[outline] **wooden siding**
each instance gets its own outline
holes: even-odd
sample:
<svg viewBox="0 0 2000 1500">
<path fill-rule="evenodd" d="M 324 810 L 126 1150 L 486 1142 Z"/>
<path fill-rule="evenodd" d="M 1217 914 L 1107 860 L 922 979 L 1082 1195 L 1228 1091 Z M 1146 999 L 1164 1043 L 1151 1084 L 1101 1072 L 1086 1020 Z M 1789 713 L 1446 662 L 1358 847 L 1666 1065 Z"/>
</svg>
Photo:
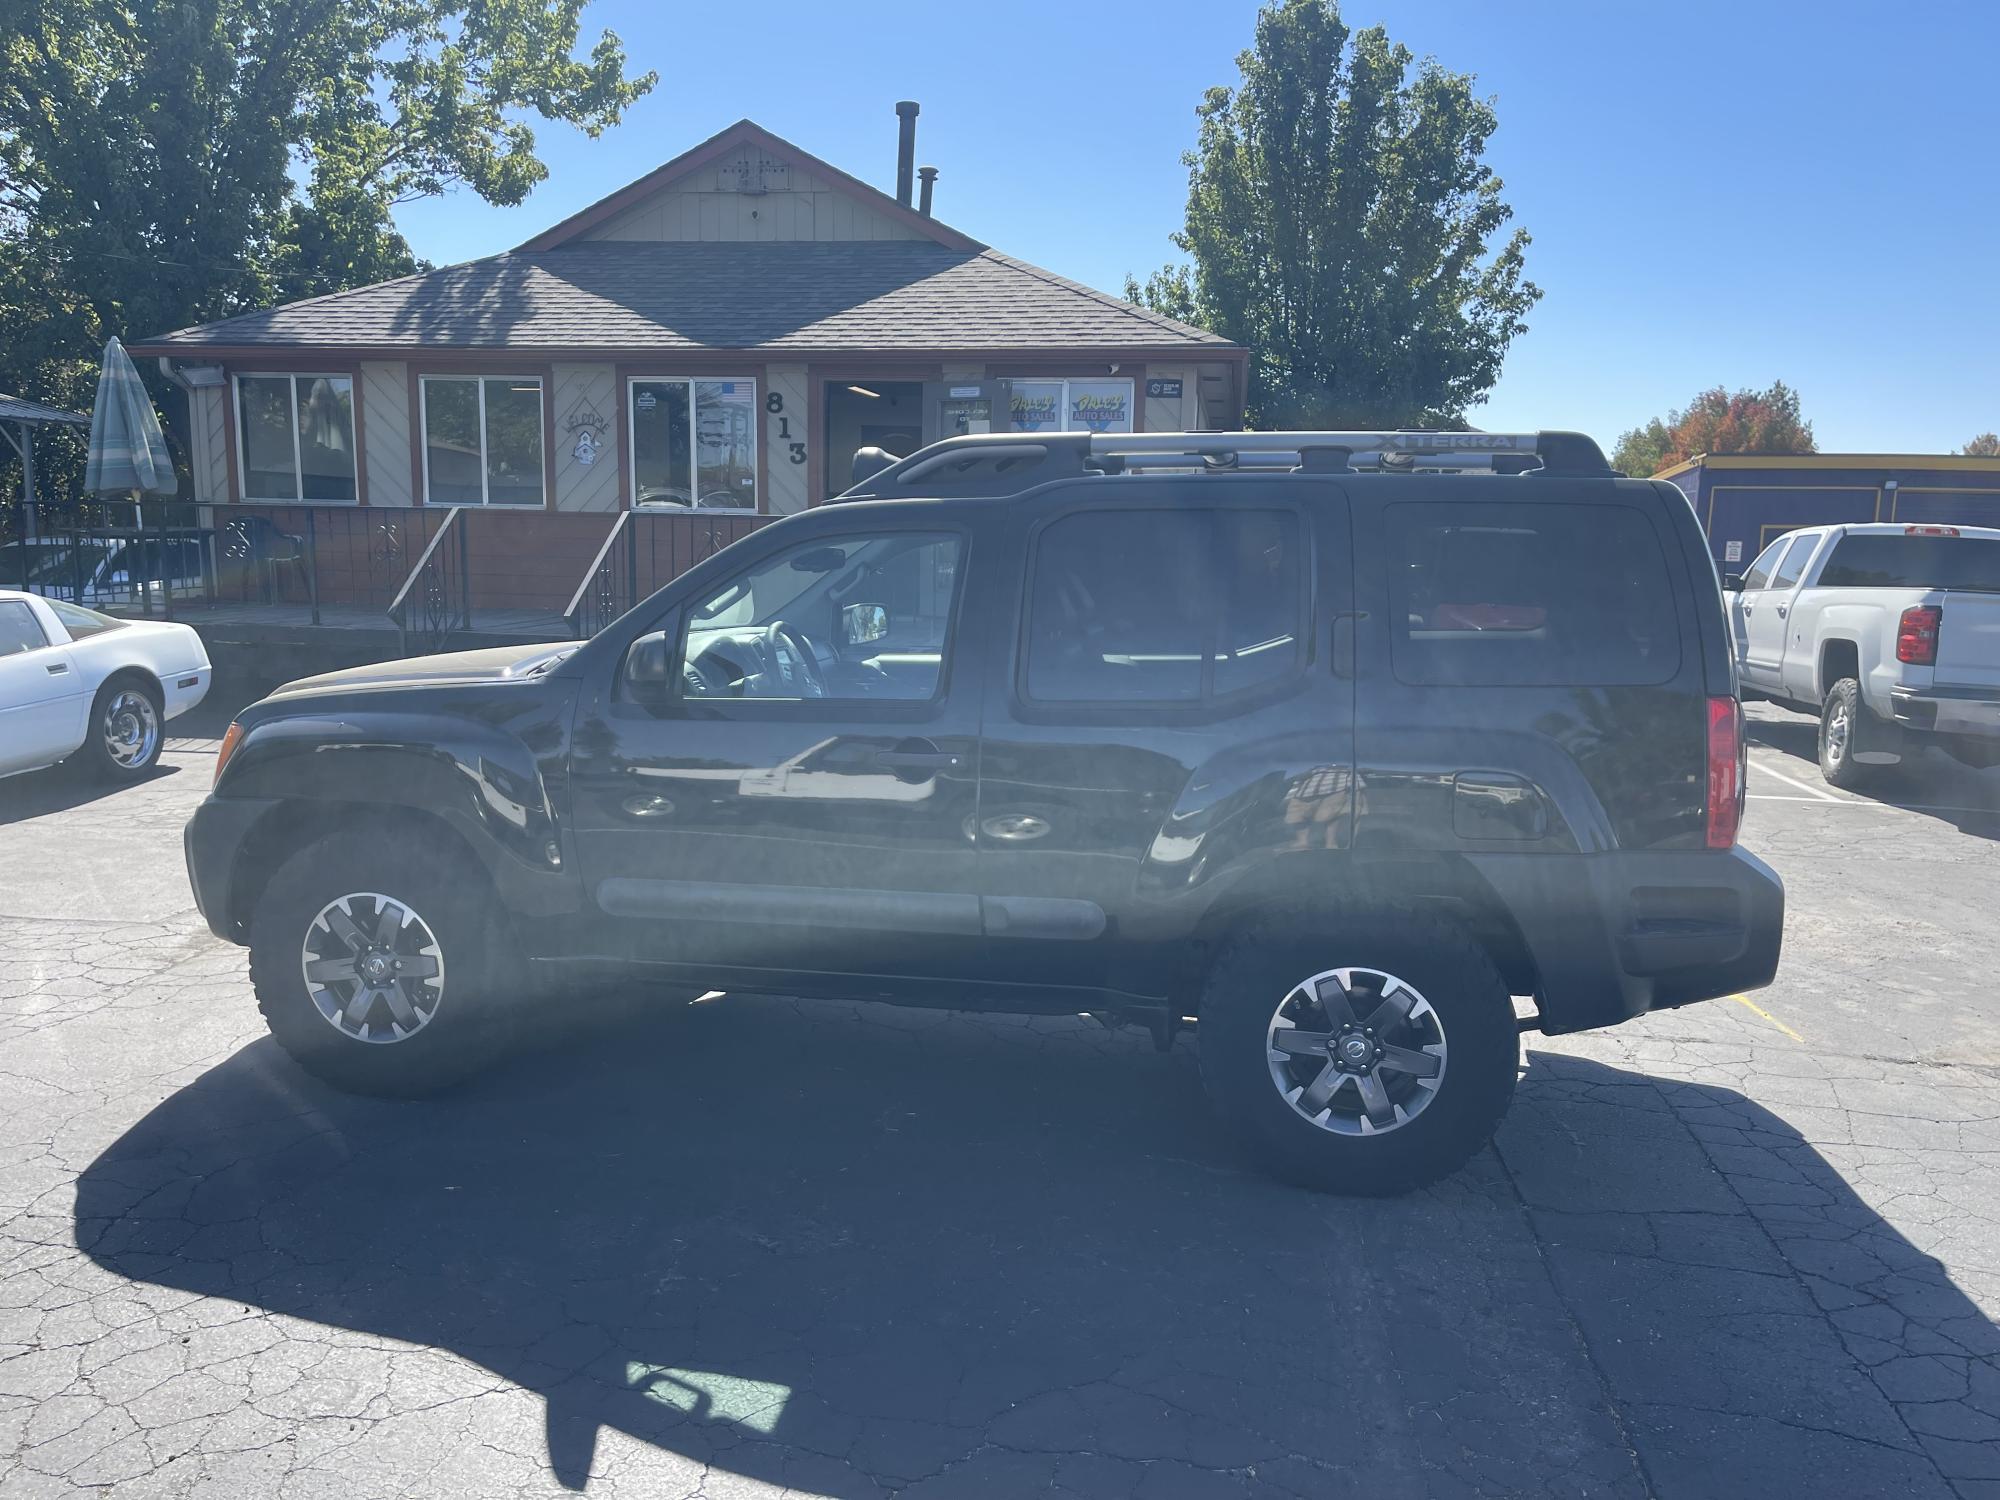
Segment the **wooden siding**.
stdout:
<svg viewBox="0 0 2000 1500">
<path fill-rule="evenodd" d="M 699 171 L 639 203 L 585 235 L 585 239 L 655 241 L 799 241 L 912 240 L 924 238 L 920 231 L 883 213 L 828 182 L 794 166 L 789 189 L 758 194 L 716 190 L 714 171 Z"/>
<path fill-rule="evenodd" d="M 613 365 L 607 364 L 559 364 L 554 367 L 552 401 L 554 436 L 555 504 L 557 511 L 577 513 L 610 513 L 621 508 L 618 403 L 620 398 Z M 589 430 L 596 442 L 595 456 L 587 465 L 576 456 L 580 436 Z"/>
<path fill-rule="evenodd" d="M 228 503 L 230 466 L 228 452 L 229 426 L 224 413 L 231 387 L 226 384 L 218 387 L 195 388 L 188 391 L 190 426 L 190 464 L 194 498 L 204 504 Z"/>
<path fill-rule="evenodd" d="M 1175 432 L 1200 430 L 1198 371 L 1192 367 L 1148 365 L 1139 375 L 1139 394 L 1143 402 L 1143 429 L 1149 432 Z M 1160 398 L 1146 394 L 1146 382 L 1152 379 L 1179 379 L 1182 383 L 1182 395 L 1178 398 Z"/>
<path fill-rule="evenodd" d="M 362 457 L 368 502 L 371 507 L 396 507 L 413 505 L 412 482 L 412 434 L 406 366 L 401 363 L 364 363 L 360 366 L 359 391 Z"/>
<path fill-rule="evenodd" d="M 775 516 L 804 510 L 808 504 L 808 480 L 818 456 L 810 450 L 809 437 L 815 426 L 809 406 L 809 384 L 806 366 L 769 365 L 763 394 L 765 471 L 766 483 L 762 509 Z M 773 393 L 782 398 L 782 412 L 771 413 L 768 398 Z M 793 462 L 795 451 L 804 455 L 802 462 Z"/>
</svg>

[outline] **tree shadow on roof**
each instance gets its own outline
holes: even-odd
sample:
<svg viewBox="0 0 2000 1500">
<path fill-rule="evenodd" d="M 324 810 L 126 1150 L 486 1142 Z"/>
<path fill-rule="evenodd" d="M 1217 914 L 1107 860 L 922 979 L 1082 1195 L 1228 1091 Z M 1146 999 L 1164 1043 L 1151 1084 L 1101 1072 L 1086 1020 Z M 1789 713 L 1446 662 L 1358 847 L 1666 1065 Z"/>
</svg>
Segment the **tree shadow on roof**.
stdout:
<svg viewBox="0 0 2000 1500">
<path fill-rule="evenodd" d="M 1470 1492 L 1616 1495 L 1656 1493 L 1740 1493 L 1788 1463 L 1773 1493 L 1935 1494 L 1935 1471 L 1760 1229 L 1644 1075 L 1534 1055 L 1502 1151 L 1550 1245 L 1540 1246 L 1495 1152 L 1434 1191 L 1390 1203 L 1316 1197 L 1250 1174 L 1215 1136 L 1185 1047 L 1164 1058 L 1083 1022 L 1021 1022 L 733 997 L 523 1058 L 444 1101 L 403 1105 L 340 1097 L 306 1081 L 268 1041 L 247 1047 L 166 1101 L 95 1160 L 79 1180 L 75 1237 L 96 1263 L 122 1277 L 463 1357 L 543 1399 L 548 1470 L 568 1488 L 587 1486 L 603 1428 L 759 1481 L 835 1496 L 1166 1493 L 1399 1496 Z M 1777 1117 L 1723 1089 L 1703 1103 L 1760 1135 L 1759 1150 L 1810 1185 L 1800 1210 L 1892 1269 L 1885 1290 L 1856 1277 L 1851 1302 L 1960 1340 L 1980 1316 L 1936 1263 L 1905 1244 Z M 1578 1339 L 1579 1328 L 1625 1406 L 1616 1409 Z"/>
</svg>

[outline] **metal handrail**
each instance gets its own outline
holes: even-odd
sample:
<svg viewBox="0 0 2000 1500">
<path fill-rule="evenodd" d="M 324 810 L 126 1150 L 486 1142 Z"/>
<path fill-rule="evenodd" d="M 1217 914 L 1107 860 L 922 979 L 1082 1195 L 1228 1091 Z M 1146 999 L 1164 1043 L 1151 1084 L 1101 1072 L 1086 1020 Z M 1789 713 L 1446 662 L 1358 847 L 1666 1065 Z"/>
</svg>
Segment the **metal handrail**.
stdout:
<svg viewBox="0 0 2000 1500">
<path fill-rule="evenodd" d="M 573 634 L 578 633 L 578 617 L 585 599 L 612 549 L 628 525 L 634 512 L 630 510 L 622 510 L 586 570 L 563 612 L 563 617 L 570 626 Z"/>
<path fill-rule="evenodd" d="M 454 506 L 449 509 L 446 521 L 433 536 L 385 612 L 399 625 L 403 624 L 401 616 L 408 595 L 423 573 L 426 566 L 445 538 L 460 522 L 464 506 Z"/>
</svg>

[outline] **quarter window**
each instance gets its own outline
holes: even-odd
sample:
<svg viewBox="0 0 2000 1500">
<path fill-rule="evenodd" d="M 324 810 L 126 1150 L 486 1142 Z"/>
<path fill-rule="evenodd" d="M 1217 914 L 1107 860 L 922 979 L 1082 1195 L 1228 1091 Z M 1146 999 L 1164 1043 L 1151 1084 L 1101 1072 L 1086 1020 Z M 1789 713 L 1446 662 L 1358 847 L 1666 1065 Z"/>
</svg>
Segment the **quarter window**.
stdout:
<svg viewBox="0 0 2000 1500">
<path fill-rule="evenodd" d="M 1029 595 L 1024 688 L 1028 698 L 1046 703 L 1187 704 L 1264 685 L 1291 675 L 1302 658 L 1305 614 L 1304 570 L 1298 517 L 1287 510 L 1098 510 L 1066 516 L 1045 528 L 1037 539 Z"/>
<path fill-rule="evenodd" d="M 345 375 L 272 374 L 237 376 L 236 385 L 241 483 L 245 500 L 295 503 L 300 501 L 353 502 L 357 498 L 352 381 Z"/>
<path fill-rule="evenodd" d="M 542 387 L 539 377 L 460 377 L 424 376 L 421 381 L 426 500 L 432 504 L 541 506 L 545 498 Z"/>
<path fill-rule="evenodd" d="M 627 384 L 636 504 L 751 511 L 757 510 L 757 398 L 755 381 L 640 377 Z"/>
<path fill-rule="evenodd" d="M 1660 539 L 1643 512 L 1615 505 L 1405 503 L 1389 506 L 1391 652 L 1395 675 L 1405 683 L 1465 687 L 1505 685 L 1648 685 L 1675 677 L 1682 659 L 1677 614 Z"/>
</svg>

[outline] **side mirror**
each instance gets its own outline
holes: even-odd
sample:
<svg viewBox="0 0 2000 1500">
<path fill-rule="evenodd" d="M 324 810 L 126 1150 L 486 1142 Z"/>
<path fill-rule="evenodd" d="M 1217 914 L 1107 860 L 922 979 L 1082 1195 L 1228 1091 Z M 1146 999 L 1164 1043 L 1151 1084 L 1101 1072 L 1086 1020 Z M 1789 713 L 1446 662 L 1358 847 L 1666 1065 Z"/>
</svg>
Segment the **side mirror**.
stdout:
<svg viewBox="0 0 2000 1500">
<path fill-rule="evenodd" d="M 1721 587 L 1728 592 L 1739 592 L 1743 589 L 1744 579 L 1742 573 L 1726 572 L 1721 575 Z"/>
<path fill-rule="evenodd" d="M 879 604 L 857 603 L 844 606 L 841 616 L 842 643 L 850 646 L 870 643 L 884 638 L 889 633 L 889 617 L 886 608 Z"/>
<path fill-rule="evenodd" d="M 624 671 L 626 682 L 633 687 L 662 688 L 671 680 L 672 652 L 666 631 L 656 631 L 640 637 L 628 648 Z"/>
</svg>

